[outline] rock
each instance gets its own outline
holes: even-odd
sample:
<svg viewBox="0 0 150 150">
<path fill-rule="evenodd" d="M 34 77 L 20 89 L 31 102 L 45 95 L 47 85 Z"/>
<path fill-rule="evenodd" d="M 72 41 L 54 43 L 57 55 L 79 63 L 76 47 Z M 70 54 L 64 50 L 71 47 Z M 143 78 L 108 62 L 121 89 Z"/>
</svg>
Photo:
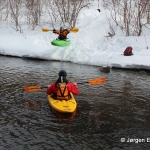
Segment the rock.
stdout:
<svg viewBox="0 0 150 150">
<path fill-rule="evenodd" d="M 142 75 L 147 75 L 146 71 L 139 71 L 139 74 Z"/>
<path fill-rule="evenodd" d="M 110 67 L 108 66 L 101 66 L 100 69 L 100 71 L 107 73 L 111 72 L 110 71 Z"/>
</svg>

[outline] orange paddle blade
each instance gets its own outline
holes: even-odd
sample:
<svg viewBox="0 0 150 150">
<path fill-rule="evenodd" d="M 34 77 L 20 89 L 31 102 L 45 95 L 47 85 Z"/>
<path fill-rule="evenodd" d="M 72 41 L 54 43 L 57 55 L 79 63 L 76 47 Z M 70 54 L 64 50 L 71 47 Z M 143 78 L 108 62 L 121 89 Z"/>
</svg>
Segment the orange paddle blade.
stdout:
<svg viewBox="0 0 150 150">
<path fill-rule="evenodd" d="M 89 84 L 94 85 L 99 84 L 103 84 L 106 80 L 106 78 L 102 77 L 104 78 L 96 78 L 88 81 Z"/>
<path fill-rule="evenodd" d="M 46 28 L 42 28 L 43 33 L 44 32 L 47 32 L 52 31 Z"/>
<path fill-rule="evenodd" d="M 79 29 L 78 28 L 74 28 L 70 30 L 70 32 L 74 32 L 75 33 L 79 31 Z"/>
<path fill-rule="evenodd" d="M 24 87 L 24 90 L 27 92 L 32 92 L 41 90 L 43 88 L 40 86 L 28 86 Z"/>
</svg>

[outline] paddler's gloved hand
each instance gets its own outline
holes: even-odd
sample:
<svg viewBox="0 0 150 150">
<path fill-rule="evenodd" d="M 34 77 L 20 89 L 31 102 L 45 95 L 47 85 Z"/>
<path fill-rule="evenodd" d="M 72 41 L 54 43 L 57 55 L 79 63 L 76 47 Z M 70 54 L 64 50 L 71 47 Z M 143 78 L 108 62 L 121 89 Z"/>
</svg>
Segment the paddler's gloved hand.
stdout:
<svg viewBox="0 0 150 150">
<path fill-rule="evenodd" d="M 47 87 L 50 87 L 52 85 L 47 85 Z"/>
<path fill-rule="evenodd" d="M 77 82 L 73 82 L 74 85 L 77 86 Z"/>
</svg>

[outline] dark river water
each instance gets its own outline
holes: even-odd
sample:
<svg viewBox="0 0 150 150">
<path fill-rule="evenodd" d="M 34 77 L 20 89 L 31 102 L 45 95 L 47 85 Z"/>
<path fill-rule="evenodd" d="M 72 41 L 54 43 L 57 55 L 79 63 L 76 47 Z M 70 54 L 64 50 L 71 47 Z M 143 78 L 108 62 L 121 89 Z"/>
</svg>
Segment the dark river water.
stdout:
<svg viewBox="0 0 150 150">
<path fill-rule="evenodd" d="M 115 69 L 111 69 L 110 73 L 100 72 L 99 67 L 75 64 L 67 62 L 33 60 L 18 58 L 0 56 L 0 150 L 102 150 L 117 150 L 121 149 L 130 150 L 150 150 L 150 75 L 141 74 L 139 71 L 124 71 Z M 64 115 L 56 112 L 49 106 L 45 89 L 35 92 L 26 92 L 23 90 L 24 86 L 34 85 L 47 86 L 57 79 L 59 70 L 64 69 L 68 72 L 68 80 L 78 82 L 87 81 L 99 77 L 106 77 L 106 83 L 99 85 L 91 85 L 87 84 L 79 85 L 79 95 L 75 96 L 78 105 L 75 113 L 71 115 Z"/>
</svg>

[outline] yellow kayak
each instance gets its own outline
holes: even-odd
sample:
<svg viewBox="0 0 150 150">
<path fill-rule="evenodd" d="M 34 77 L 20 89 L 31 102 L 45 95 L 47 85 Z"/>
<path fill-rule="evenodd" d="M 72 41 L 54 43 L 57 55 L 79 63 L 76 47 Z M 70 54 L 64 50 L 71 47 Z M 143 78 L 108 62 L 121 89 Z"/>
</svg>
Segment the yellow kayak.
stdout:
<svg viewBox="0 0 150 150">
<path fill-rule="evenodd" d="M 72 93 L 70 93 L 71 97 L 69 100 L 57 100 L 52 97 L 52 95 L 48 95 L 48 101 L 51 107 L 59 112 L 66 113 L 72 113 L 76 110 L 77 104 L 75 99 Z"/>
</svg>

